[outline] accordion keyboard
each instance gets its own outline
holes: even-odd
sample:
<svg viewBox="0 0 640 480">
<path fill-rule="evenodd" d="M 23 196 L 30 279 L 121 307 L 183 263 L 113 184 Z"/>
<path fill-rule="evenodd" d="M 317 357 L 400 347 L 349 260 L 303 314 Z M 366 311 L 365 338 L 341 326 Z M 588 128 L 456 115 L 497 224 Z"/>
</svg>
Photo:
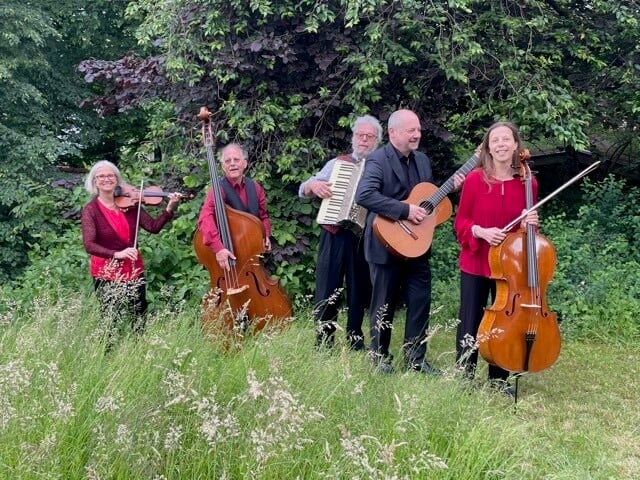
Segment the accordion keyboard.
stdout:
<svg viewBox="0 0 640 480">
<path fill-rule="evenodd" d="M 331 197 L 323 200 L 318 213 L 317 220 L 319 224 L 344 226 L 357 232 L 363 228 L 366 211 L 357 205 L 354 200 L 357 186 L 363 170 L 364 162 L 355 163 L 338 159 L 335 163 L 329 181 L 331 184 L 332 193 Z"/>
</svg>

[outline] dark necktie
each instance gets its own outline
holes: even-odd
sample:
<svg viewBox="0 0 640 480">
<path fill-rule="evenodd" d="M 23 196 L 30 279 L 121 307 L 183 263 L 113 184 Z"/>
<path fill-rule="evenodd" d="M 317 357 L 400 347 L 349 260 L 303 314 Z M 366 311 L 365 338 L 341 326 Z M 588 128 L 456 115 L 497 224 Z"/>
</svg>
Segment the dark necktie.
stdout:
<svg viewBox="0 0 640 480">
<path fill-rule="evenodd" d="M 415 162 L 415 158 L 412 152 L 408 157 L 404 156 L 400 159 L 407 177 L 409 185 L 409 188 L 413 188 L 420 181 Z"/>
</svg>

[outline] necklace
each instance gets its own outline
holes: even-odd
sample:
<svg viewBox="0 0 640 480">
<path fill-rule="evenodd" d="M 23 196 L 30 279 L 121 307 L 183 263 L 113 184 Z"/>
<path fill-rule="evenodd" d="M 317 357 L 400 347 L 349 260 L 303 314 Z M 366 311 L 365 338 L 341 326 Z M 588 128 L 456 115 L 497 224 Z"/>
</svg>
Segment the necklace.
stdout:
<svg viewBox="0 0 640 480">
<path fill-rule="evenodd" d="M 104 206 L 110 210 L 117 210 L 117 208 L 115 202 L 115 201 L 108 202 L 99 197 L 98 198 L 98 199 Z"/>
</svg>

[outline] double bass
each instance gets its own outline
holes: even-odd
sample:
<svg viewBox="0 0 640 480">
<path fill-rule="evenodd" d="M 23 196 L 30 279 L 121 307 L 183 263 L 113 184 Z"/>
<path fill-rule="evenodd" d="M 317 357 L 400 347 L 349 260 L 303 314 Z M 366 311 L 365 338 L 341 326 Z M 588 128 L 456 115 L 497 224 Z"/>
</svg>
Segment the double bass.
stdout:
<svg viewBox="0 0 640 480">
<path fill-rule="evenodd" d="M 208 335 L 224 338 L 242 337 L 246 331 L 254 333 L 261 330 L 268 325 L 275 326 L 283 326 L 289 323 L 292 315 L 292 304 L 277 279 L 272 278 L 263 267 L 261 257 L 265 251 L 264 244 L 265 231 L 261 221 L 253 215 L 233 208 L 225 204 L 223 193 L 216 167 L 213 136 L 210 118 L 211 114 L 206 107 L 202 107 L 197 117 L 202 123 L 202 132 L 210 173 L 215 209 L 216 223 L 223 245 L 235 256 L 235 260 L 229 259 L 229 270 L 223 268 L 218 264 L 213 250 L 204 244 L 202 234 L 199 229 L 194 236 L 193 243 L 198 261 L 209 271 L 211 291 L 205 296 L 202 320 L 203 328 Z"/>
<path fill-rule="evenodd" d="M 555 249 L 549 240 L 537 232 L 535 226 L 529 224 L 526 228 L 508 234 L 500 245 L 491 247 L 489 253 L 490 277 L 496 281 L 496 292 L 493 305 L 486 309 L 478 330 L 478 340 L 479 352 L 486 361 L 513 373 L 537 372 L 552 366 L 558 358 L 561 347 L 561 337 L 556 314 L 549 310 L 546 299 L 546 290 L 553 276 L 557 260 Z M 533 209 L 532 173 L 528 164 L 529 152 L 525 150 L 520 153 L 520 175 L 525 184 L 527 213 Z M 502 231 L 509 230 L 516 224 L 512 223 Z"/>
</svg>

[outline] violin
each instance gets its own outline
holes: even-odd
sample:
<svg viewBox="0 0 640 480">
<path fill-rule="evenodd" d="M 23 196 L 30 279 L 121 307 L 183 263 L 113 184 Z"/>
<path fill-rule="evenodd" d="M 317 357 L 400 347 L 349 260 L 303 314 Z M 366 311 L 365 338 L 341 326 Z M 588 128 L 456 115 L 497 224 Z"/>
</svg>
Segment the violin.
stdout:
<svg viewBox="0 0 640 480">
<path fill-rule="evenodd" d="M 485 310 L 478 332 L 478 342 L 479 352 L 486 361 L 514 373 L 537 372 L 552 366 L 558 358 L 561 347 L 561 337 L 556 313 L 549 310 L 546 299 L 546 290 L 555 269 L 557 260 L 555 248 L 547 238 L 537 232 L 534 225 L 528 224 L 526 228 L 508 234 L 500 245 L 491 247 L 489 251 L 489 261 L 492 279 L 496 280 L 496 292 L 493 305 Z M 520 175 L 525 184 L 526 206 L 528 211 L 533 210 L 532 174 L 528 164 L 529 152 L 525 150 L 520 153 Z"/>
<path fill-rule="evenodd" d="M 146 205 L 156 206 L 161 204 L 164 199 L 169 197 L 170 193 L 163 191 L 161 187 L 153 186 L 147 187 L 140 192 L 140 190 L 130 185 L 125 184 L 116 186 L 114 193 L 114 199 L 117 207 L 124 210 L 136 206 L 140 203 Z M 193 194 L 180 194 L 181 199 L 193 199 Z"/>
</svg>

